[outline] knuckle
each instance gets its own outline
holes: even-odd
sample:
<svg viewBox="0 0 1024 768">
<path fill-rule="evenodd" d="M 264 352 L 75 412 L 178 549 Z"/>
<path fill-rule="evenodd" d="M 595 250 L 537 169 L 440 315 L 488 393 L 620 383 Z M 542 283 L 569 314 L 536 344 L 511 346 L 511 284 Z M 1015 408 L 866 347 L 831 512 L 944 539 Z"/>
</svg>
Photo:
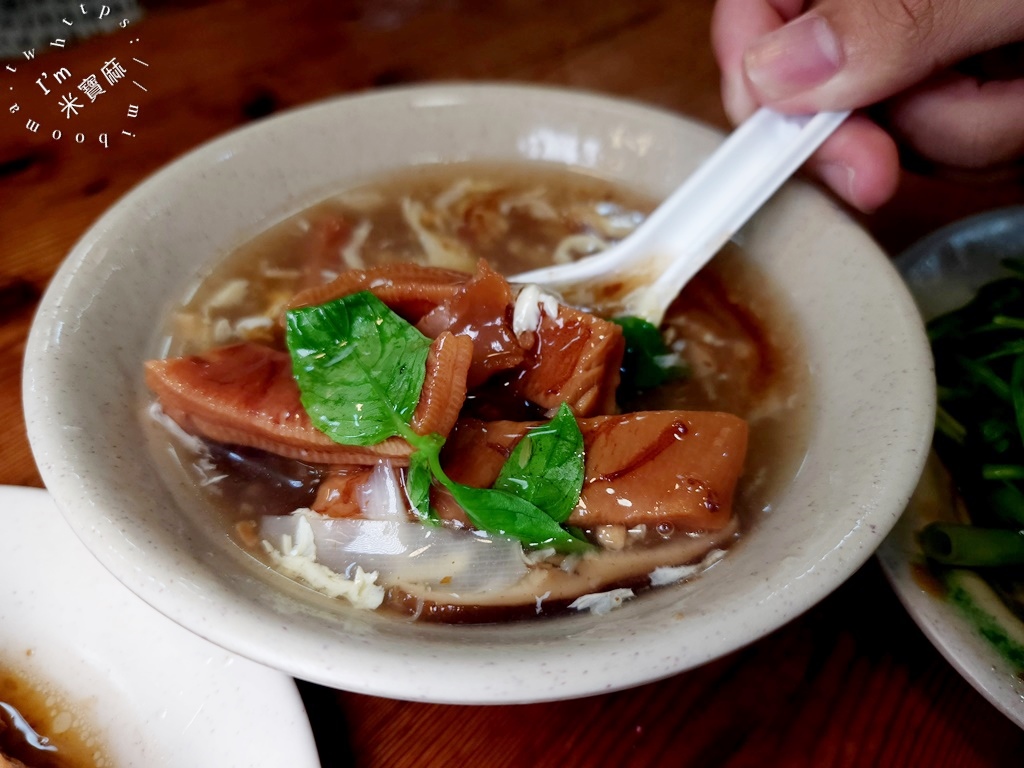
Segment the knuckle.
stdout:
<svg viewBox="0 0 1024 768">
<path fill-rule="evenodd" d="M 879 26 L 893 28 L 903 33 L 915 36 L 926 36 L 933 26 L 936 12 L 936 0 L 871 0 L 872 8 L 871 16 L 877 20 Z"/>
<path fill-rule="evenodd" d="M 895 35 L 910 49 L 916 50 L 920 54 L 927 55 L 932 43 L 937 42 L 939 38 L 950 34 L 950 21 L 956 21 L 958 0 L 870 0 L 873 6 L 873 15 L 878 26 L 877 32 L 886 39 L 892 39 Z"/>
<path fill-rule="evenodd" d="M 927 36 L 934 29 L 937 9 L 935 0 L 897 0 L 893 9 L 897 17 L 893 22 L 908 28 L 920 36 Z"/>
</svg>

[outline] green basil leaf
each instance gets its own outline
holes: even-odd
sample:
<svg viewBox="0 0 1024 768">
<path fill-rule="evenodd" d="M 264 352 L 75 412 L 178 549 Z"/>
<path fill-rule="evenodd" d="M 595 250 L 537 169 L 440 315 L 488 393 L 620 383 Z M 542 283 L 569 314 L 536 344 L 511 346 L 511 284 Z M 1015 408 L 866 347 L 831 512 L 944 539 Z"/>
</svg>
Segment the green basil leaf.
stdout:
<svg viewBox="0 0 1024 768">
<path fill-rule="evenodd" d="M 476 527 L 491 533 L 513 537 L 533 547 L 553 547 L 558 551 L 567 553 L 587 551 L 592 548 L 589 542 L 572 535 L 543 511 L 525 499 L 499 489 L 478 489 L 448 480 L 445 485 Z"/>
<path fill-rule="evenodd" d="M 406 476 L 406 490 L 412 510 L 419 520 L 426 523 L 438 523 L 438 517 L 430 508 L 429 496 L 432 479 L 428 455 L 422 451 L 415 451 L 410 457 L 410 462 Z"/>
<path fill-rule="evenodd" d="M 484 489 L 468 486 L 451 480 L 440 465 L 440 452 L 444 441 L 435 435 L 424 437 L 414 435 L 411 440 L 417 451 L 429 464 L 433 476 L 448 490 L 476 528 L 487 532 L 516 538 L 528 545 L 538 547 L 551 546 L 561 552 L 582 552 L 593 548 L 589 542 L 567 531 L 547 514 L 529 501 L 504 490 L 494 488 Z"/>
<path fill-rule="evenodd" d="M 556 522 L 561 523 L 568 519 L 578 502 L 584 481 L 584 451 L 583 438 L 576 419 L 568 405 L 563 402 L 554 418 L 547 423 L 531 428 L 516 445 L 503 466 L 493 487 L 520 496 L 542 510 Z"/>
<path fill-rule="evenodd" d="M 688 373 L 686 369 L 671 352 L 665 343 L 658 328 L 649 322 L 638 317 L 626 316 L 611 320 L 622 328 L 625 341 L 625 352 L 622 365 L 620 391 L 626 398 L 640 391 L 658 386 L 672 380 L 684 377 Z"/>
<path fill-rule="evenodd" d="M 500 488 L 477 489 L 454 482 L 444 474 L 439 458 L 444 439 L 437 435 L 419 436 L 408 426 L 421 394 L 430 340 L 368 292 L 360 292 L 325 304 L 288 311 L 286 337 L 302 402 L 315 426 L 338 443 L 352 445 L 372 445 L 393 436 L 403 436 L 414 448 L 407 477 L 407 494 L 422 522 L 437 522 L 429 507 L 431 475 L 447 488 L 478 529 L 516 538 L 533 547 L 551 546 L 564 553 L 589 550 L 591 544 L 563 528 L 558 521 L 530 500 L 536 499 L 564 520 L 572 511 L 582 486 L 582 437 L 567 405 L 551 423 L 530 434 L 531 442 L 520 450 L 515 466 L 505 473 L 504 484 L 520 493 L 524 482 L 530 489 L 523 498 Z M 576 492 L 554 486 L 563 483 Z"/>
<path fill-rule="evenodd" d="M 301 392 L 301 400 L 314 425 L 338 443 L 352 445 L 374 445 L 392 436 L 405 435 L 419 399 L 425 376 L 427 355 L 431 341 L 392 311 L 370 292 L 364 291 L 320 305 L 290 310 L 286 317 L 286 341 L 292 357 L 294 374 Z"/>
</svg>

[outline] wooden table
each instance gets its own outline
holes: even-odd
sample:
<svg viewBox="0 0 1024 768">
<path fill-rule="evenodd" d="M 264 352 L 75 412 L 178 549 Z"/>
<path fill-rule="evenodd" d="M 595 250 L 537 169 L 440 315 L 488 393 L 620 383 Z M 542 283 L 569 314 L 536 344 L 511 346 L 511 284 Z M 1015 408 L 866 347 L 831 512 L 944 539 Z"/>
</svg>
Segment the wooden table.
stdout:
<svg viewBox="0 0 1024 768">
<path fill-rule="evenodd" d="M 74 118 L 81 144 L 66 126 L 59 141 L 46 129 L 32 134 L 19 114 L 9 115 L 5 89 L 0 89 L 0 396 L 0 484 L 42 485 L 26 440 L 20 401 L 21 358 L 34 307 L 61 258 L 91 223 L 126 190 L 167 161 L 215 135 L 269 114 L 320 98 L 394 84 L 438 80 L 510 80 L 557 84 L 616 94 L 676 110 L 723 128 L 727 125 L 717 97 L 718 73 L 707 42 L 712 0 L 637 0 L 627 3 L 445 0 L 431 3 L 412 0 L 145 3 L 145 16 L 122 33 L 139 40 L 136 56 L 146 64 L 144 87 L 132 94 L 139 113 L 130 124 L 134 137 L 111 137 L 108 150 L 93 143 L 111 116 L 85 110 Z M 1004 766 L 1024 762 L 1024 735 L 981 697 L 943 660 L 902 610 L 873 559 L 835 593 L 805 615 L 753 645 L 685 674 L 630 690 L 576 701 L 525 706 L 471 707 L 410 704 L 300 684 L 326 766 L 655 766 L 876 766 Z M 983 184 L 907 174 L 895 201 L 862 222 L 891 254 L 944 223 L 981 210 L 1024 201 L 1022 178 L 990 179 Z M 116 38 L 101 35 L 44 54 L 72 71 L 98 67 Z M 37 86 L 19 82 L 19 94 Z"/>
</svg>

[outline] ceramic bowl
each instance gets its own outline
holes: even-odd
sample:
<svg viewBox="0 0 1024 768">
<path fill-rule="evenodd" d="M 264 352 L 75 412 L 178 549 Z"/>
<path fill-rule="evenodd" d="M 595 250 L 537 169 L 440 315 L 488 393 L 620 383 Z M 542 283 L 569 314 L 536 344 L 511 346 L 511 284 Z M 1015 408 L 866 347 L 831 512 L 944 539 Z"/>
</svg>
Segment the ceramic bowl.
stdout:
<svg viewBox="0 0 1024 768">
<path fill-rule="evenodd" d="M 740 234 L 746 252 L 784 292 L 806 347 L 813 413 L 806 459 L 772 511 L 722 563 L 691 583 L 656 590 L 605 616 L 577 615 L 500 625 L 448 626 L 410 622 L 378 613 L 326 609 L 317 601 L 275 586 L 219 531 L 184 511 L 147 457 L 138 405 L 145 396 L 141 373 L 162 313 L 206 267 L 267 226 L 338 190 L 390 170 L 426 163 L 526 160 L 573 167 L 661 198 L 668 195 L 721 140 L 720 133 L 676 115 L 596 95 L 520 86 L 450 85 L 381 91 L 329 101 L 260 122 L 207 144 L 171 164 L 129 193 L 98 221 L 74 248 L 47 290 L 28 342 L 24 383 L 26 413 L 32 446 L 46 484 L 71 525 L 96 557 L 142 599 L 202 637 L 297 677 L 352 691 L 413 700 L 482 703 L 554 700 L 619 689 L 681 672 L 754 641 L 806 610 L 842 582 L 872 554 L 902 512 L 921 470 L 933 425 L 934 392 L 930 355 L 915 305 L 885 255 L 830 199 L 802 182 L 787 185 Z"/>
</svg>

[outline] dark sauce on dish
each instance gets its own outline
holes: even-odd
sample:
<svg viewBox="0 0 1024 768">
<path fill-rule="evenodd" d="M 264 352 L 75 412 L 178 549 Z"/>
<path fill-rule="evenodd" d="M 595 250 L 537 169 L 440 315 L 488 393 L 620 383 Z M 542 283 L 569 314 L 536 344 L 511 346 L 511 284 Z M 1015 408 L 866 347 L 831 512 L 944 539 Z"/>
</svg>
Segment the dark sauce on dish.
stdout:
<svg viewBox="0 0 1024 768">
<path fill-rule="evenodd" d="M 0 755 L 20 768 L 19 763 L 32 768 L 109 768 L 111 764 L 80 714 L 58 695 L 26 678 L 0 666 Z"/>
</svg>

